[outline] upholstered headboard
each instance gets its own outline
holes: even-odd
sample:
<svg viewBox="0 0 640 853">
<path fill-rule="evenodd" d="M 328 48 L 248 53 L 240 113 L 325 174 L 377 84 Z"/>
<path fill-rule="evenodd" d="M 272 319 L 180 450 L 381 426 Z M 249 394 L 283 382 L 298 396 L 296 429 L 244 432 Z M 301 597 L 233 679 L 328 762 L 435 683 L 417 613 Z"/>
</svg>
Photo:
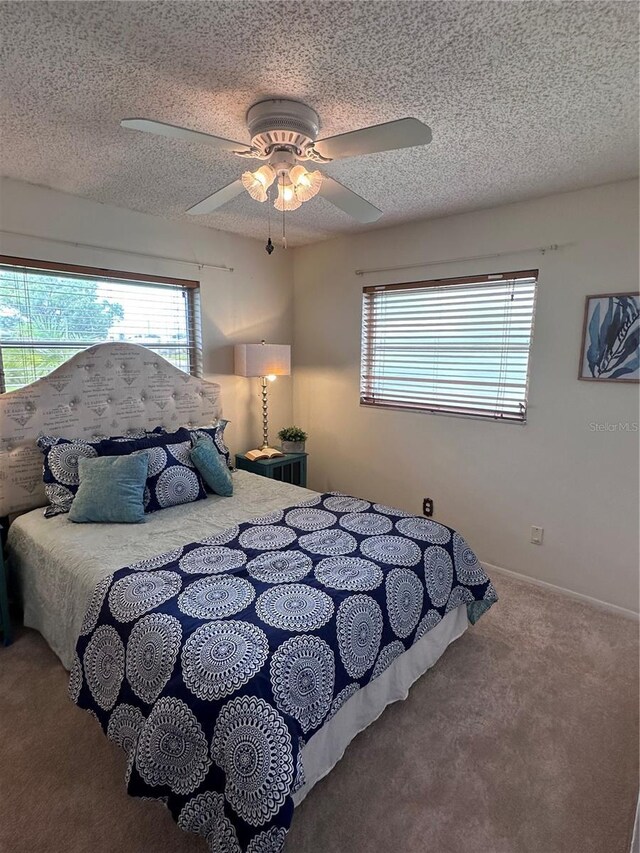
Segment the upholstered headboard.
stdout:
<svg viewBox="0 0 640 853">
<path fill-rule="evenodd" d="M 47 504 L 42 483 L 42 456 L 35 443 L 38 436 L 44 434 L 90 440 L 97 436 L 124 434 L 129 430 L 164 426 L 168 431 L 184 426 L 209 424 L 221 417 L 220 386 L 186 374 L 145 347 L 126 343 L 104 343 L 92 347 L 74 356 L 47 376 L 21 389 L 0 395 L 0 517 Z"/>
</svg>

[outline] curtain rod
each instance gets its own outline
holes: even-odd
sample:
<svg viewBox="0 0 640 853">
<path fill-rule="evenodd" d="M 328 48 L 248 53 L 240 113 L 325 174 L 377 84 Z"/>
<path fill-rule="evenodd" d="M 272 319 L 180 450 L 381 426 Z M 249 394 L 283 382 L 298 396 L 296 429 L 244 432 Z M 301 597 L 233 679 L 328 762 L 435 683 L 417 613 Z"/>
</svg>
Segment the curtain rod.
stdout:
<svg viewBox="0 0 640 853">
<path fill-rule="evenodd" d="M 553 251 L 576 244 L 572 242 L 560 244 L 552 244 L 540 247 L 533 247 L 525 249 L 511 250 L 495 253 L 421 262 L 410 264 L 400 265 L 381 268 L 355 269 L 355 274 L 360 276 L 373 273 L 398 271 L 402 270 L 441 265 L 459 262 L 480 260 L 496 258 L 504 256 L 534 252 L 538 252 L 543 255 L 550 251 Z"/>
<path fill-rule="evenodd" d="M 127 250 L 93 244 L 71 241 L 55 238 L 51 238 L 22 232 L 0 229 L 0 233 L 12 236 L 41 240 L 49 242 L 81 248 L 87 248 L 102 251 L 113 252 L 126 255 L 162 260 L 194 266 L 201 270 L 207 268 L 230 273 L 234 271 L 233 267 L 199 262 L 177 257 L 158 255 L 131 250 Z"/>
</svg>

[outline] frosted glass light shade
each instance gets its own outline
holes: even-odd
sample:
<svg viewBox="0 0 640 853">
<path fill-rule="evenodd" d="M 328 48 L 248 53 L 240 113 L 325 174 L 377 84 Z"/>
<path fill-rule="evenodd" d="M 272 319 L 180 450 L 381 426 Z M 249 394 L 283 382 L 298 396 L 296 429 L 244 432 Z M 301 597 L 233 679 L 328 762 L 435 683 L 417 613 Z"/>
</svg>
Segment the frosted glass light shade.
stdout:
<svg viewBox="0 0 640 853">
<path fill-rule="evenodd" d="M 300 202 L 308 201 L 318 193 L 322 182 L 322 174 L 318 171 L 308 172 L 302 165 L 297 165 L 289 170 L 289 177 L 294 187 L 294 191 L 297 198 Z"/>
<path fill-rule="evenodd" d="M 234 371 L 236 375 L 251 377 L 290 375 L 290 345 L 265 344 L 260 343 L 256 344 L 236 344 L 234 349 L 235 367 Z"/>
<path fill-rule="evenodd" d="M 267 201 L 267 191 L 275 179 L 276 173 L 274 169 L 266 163 L 254 172 L 247 171 L 242 174 L 241 179 L 243 186 L 255 200 L 262 202 Z"/>
<path fill-rule="evenodd" d="M 286 183 L 283 187 L 280 182 L 278 185 L 278 195 L 274 203 L 274 207 L 281 212 L 283 210 L 288 211 L 295 210 L 301 206 L 301 201 L 297 198 L 294 187 L 291 183 Z"/>
</svg>

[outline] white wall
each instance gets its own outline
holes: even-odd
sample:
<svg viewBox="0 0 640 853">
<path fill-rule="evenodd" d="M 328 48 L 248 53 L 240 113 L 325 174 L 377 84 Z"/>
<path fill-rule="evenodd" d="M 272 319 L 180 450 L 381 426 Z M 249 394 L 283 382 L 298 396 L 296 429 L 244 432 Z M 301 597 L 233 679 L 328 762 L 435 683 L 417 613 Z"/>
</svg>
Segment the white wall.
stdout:
<svg viewBox="0 0 640 853">
<path fill-rule="evenodd" d="M 423 495 L 434 497 L 437 518 L 463 531 L 483 560 L 631 609 L 638 610 L 638 433 L 591 431 L 590 423 L 638 422 L 638 387 L 576 380 L 585 294 L 638 288 L 638 182 L 626 182 L 494 209 L 342 238 L 268 257 L 260 242 L 105 205 L 7 179 L 0 184 L 0 229 L 124 250 L 179 257 L 235 267 L 232 274 L 166 261 L 0 234 L 0 253 L 201 280 L 205 374 L 222 384 L 225 415 L 233 421 L 228 436 L 233 450 L 243 450 L 260 440 L 259 382 L 233 376 L 232 343 L 242 341 L 292 342 L 292 283 L 295 279 L 294 399 L 293 420 L 310 431 L 310 486 L 321 490 L 338 489 L 379 499 L 419 513 Z M 358 401 L 361 289 L 366 284 L 481 273 L 539 267 L 540 282 L 532 358 L 529 423 L 524 427 L 445 417 L 360 408 Z M 354 269 L 492 253 L 568 241 L 576 245 L 541 256 L 535 253 L 358 277 Z M 270 386 L 272 439 L 277 429 L 292 420 L 291 379 L 281 378 Z M 528 543 L 532 523 L 546 528 L 543 546 Z"/>
<path fill-rule="evenodd" d="M 205 377 L 221 383 L 224 413 L 232 422 L 227 431 L 231 451 L 243 451 L 256 444 L 262 437 L 259 380 L 233 376 L 233 343 L 238 342 L 257 342 L 264 338 L 271 343 L 292 343 L 292 288 L 291 259 L 281 250 L 268 257 L 261 242 L 207 229 L 190 223 L 171 222 L 148 215 L 101 204 L 44 188 L 5 179 L 0 184 L 0 229 L 69 241 L 104 246 L 121 251 L 97 250 L 60 244 L 46 240 L 13 236 L 0 232 L 0 253 L 29 258 L 101 267 L 132 272 L 200 280 L 204 369 Z M 269 385 L 271 437 L 275 440 L 277 429 L 292 422 L 292 378 L 283 377 Z M 188 259 L 235 268 L 231 273 L 163 260 L 122 254 L 122 250 Z"/>
<path fill-rule="evenodd" d="M 638 289 L 638 183 L 629 181 L 508 206 L 341 238 L 295 250 L 294 420 L 310 432 L 310 487 L 323 491 L 337 489 L 420 512 L 423 495 L 435 498 L 436 518 L 462 531 L 484 561 L 632 610 L 638 610 L 638 432 L 593 432 L 590 423 L 638 423 L 638 385 L 577 381 L 585 294 Z M 540 270 L 531 370 L 529 420 L 526 427 L 425 414 L 375 410 L 359 406 L 361 290 L 364 285 L 488 273 L 531 268 Z M 556 252 L 515 254 L 492 260 L 460 262 L 398 272 L 356 276 L 353 270 L 518 250 L 555 243 L 576 243 Z M 532 524 L 545 527 L 543 546 L 528 543 Z"/>
</svg>

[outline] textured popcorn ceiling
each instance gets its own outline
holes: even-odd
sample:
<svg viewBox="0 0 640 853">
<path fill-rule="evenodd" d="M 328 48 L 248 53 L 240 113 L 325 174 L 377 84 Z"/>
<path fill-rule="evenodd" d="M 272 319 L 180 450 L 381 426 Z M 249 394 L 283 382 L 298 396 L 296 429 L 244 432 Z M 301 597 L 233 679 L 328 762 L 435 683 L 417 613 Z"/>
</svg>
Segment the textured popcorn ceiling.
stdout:
<svg viewBox="0 0 640 853">
<path fill-rule="evenodd" d="M 119 128 L 121 117 L 144 116 L 248 142 L 244 118 L 249 105 L 268 96 L 303 99 L 319 111 L 322 137 L 405 116 L 415 116 L 431 126 L 434 140 L 428 147 L 363 156 L 328 165 L 326 171 L 382 209 L 385 214 L 373 227 L 485 207 L 630 177 L 637 173 L 637 3 L 627 2 L 285 2 L 0 2 L 1 167 L 3 174 L 111 204 L 261 238 L 266 237 L 267 209 L 244 194 L 211 216 L 187 217 L 184 210 L 235 178 L 252 163 L 198 144 L 153 137 Z M 292 246 L 366 229 L 319 197 L 288 216 L 288 235 Z"/>
</svg>

